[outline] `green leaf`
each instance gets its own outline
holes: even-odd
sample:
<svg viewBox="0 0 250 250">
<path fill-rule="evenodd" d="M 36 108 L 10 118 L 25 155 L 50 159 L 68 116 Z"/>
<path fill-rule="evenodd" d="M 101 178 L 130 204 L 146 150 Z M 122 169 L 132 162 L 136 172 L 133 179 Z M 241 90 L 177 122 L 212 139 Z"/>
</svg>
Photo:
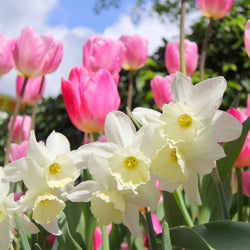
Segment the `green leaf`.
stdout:
<svg viewBox="0 0 250 250">
<path fill-rule="evenodd" d="M 191 228 L 185 226 L 181 226 L 179 227 L 175 227 L 170 229 L 170 233 L 171 241 L 173 246 L 179 247 L 187 249 L 207 250 L 209 250 L 213 249 L 204 238 L 203 238 L 195 231 Z"/>
<path fill-rule="evenodd" d="M 112 227 L 112 229 L 109 236 L 110 242 L 110 249 L 117 250 L 119 250 L 122 242 L 123 241 L 127 231 L 126 227 L 122 224 L 113 224 Z"/>
<path fill-rule="evenodd" d="M 15 213 L 14 212 L 14 217 L 17 228 L 18 231 L 21 238 L 21 242 L 24 250 L 31 250 L 28 240 L 23 227 L 18 215 Z"/>
<path fill-rule="evenodd" d="M 195 226 L 191 229 L 196 232 L 208 242 L 211 246 L 217 250 L 224 249 L 230 250 L 241 249 L 249 249 L 250 243 L 250 223 L 236 222 L 227 220 L 225 221 L 217 221 L 209 223 L 203 225 Z"/>
<path fill-rule="evenodd" d="M 163 227 L 162 238 L 162 249 L 165 250 L 172 250 L 171 240 L 170 237 L 168 224 L 165 220 L 164 222 L 163 225 L 162 229 Z"/>
<path fill-rule="evenodd" d="M 61 229 L 62 233 L 62 235 L 58 236 L 57 239 L 59 243 L 61 249 L 64 250 L 72 249 L 73 250 L 80 250 L 85 249 L 85 247 L 81 247 L 72 236 L 70 231 L 69 228 L 65 214 L 62 212 L 61 212 L 58 219 L 59 228 Z"/>
</svg>

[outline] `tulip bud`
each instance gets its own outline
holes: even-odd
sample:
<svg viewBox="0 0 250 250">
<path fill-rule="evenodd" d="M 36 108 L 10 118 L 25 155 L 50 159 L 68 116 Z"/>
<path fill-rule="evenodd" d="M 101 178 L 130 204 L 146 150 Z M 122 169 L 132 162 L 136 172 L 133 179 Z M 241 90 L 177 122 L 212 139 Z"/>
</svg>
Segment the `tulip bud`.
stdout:
<svg viewBox="0 0 250 250">
<path fill-rule="evenodd" d="M 250 172 L 249 170 L 247 171 L 242 171 L 242 190 L 243 194 L 249 197 L 250 197 Z"/>
</svg>

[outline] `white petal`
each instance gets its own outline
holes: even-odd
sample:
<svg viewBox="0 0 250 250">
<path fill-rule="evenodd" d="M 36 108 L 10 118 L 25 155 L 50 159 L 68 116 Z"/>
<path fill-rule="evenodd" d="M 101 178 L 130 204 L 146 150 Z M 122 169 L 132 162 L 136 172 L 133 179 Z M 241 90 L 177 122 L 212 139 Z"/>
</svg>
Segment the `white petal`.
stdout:
<svg viewBox="0 0 250 250">
<path fill-rule="evenodd" d="M 136 129 L 133 123 L 129 117 L 123 113 L 119 111 L 113 111 L 108 114 L 105 121 L 105 135 L 108 142 L 111 142 L 117 145 L 117 146 L 121 148 L 125 147 L 131 143 L 134 137 L 134 135 L 136 131 Z"/>
<path fill-rule="evenodd" d="M 94 181 L 84 181 L 86 182 L 82 182 L 72 189 L 70 193 L 67 196 L 68 199 L 74 202 L 86 202 L 90 201 L 93 192 L 97 191 L 99 189 L 99 185 Z"/>
<path fill-rule="evenodd" d="M 139 237 L 142 232 L 142 231 L 139 226 L 139 215 L 138 208 L 136 205 L 128 204 L 127 202 L 125 209 L 125 216 L 123 220 L 124 224 L 127 226 L 134 237 Z"/>
<path fill-rule="evenodd" d="M 218 110 L 213 117 L 211 123 L 211 127 L 210 131 L 211 135 L 211 139 L 212 139 L 217 142 L 225 142 L 234 140 L 238 138 L 241 134 L 242 128 L 242 124 L 234 117 L 230 114 L 226 112 Z"/>
<path fill-rule="evenodd" d="M 144 108 L 142 108 L 138 107 L 140 108 L 135 108 L 132 113 L 135 118 L 139 123 L 143 125 L 151 122 L 155 122 L 157 123 L 159 122 L 159 118 L 161 114 L 161 113 L 152 109 Z"/>
<path fill-rule="evenodd" d="M 185 75 L 180 72 L 176 72 L 176 73 L 171 83 L 171 91 L 173 99 L 175 103 L 181 103 L 185 105 L 186 105 L 190 95 L 193 88 L 193 84 L 190 81 Z"/>
<path fill-rule="evenodd" d="M 5 171 L 3 167 L 0 167 L 0 194 L 1 194 L 5 196 L 9 193 L 9 182 L 6 177 L 5 175 Z"/>
<path fill-rule="evenodd" d="M 68 140 L 63 134 L 53 131 L 48 137 L 46 141 L 46 147 L 49 152 L 55 157 L 59 154 L 68 153 L 70 150 L 70 144 Z"/>
<path fill-rule="evenodd" d="M 199 205 L 201 205 L 201 200 L 198 188 L 198 177 L 196 173 L 190 169 L 189 170 L 189 177 L 187 181 L 182 183 L 184 190 L 186 194 L 192 203 Z"/>
<path fill-rule="evenodd" d="M 169 192 L 171 193 L 175 191 L 178 187 L 181 184 L 177 183 L 169 183 L 168 181 L 164 179 L 158 178 L 159 182 L 159 186 L 160 190 L 164 190 Z"/>
<path fill-rule="evenodd" d="M 27 152 L 27 156 L 32 157 L 37 163 L 43 167 L 45 165 L 50 161 L 53 160 L 53 159 L 50 153 L 43 144 L 37 142 L 34 131 L 32 130 L 30 134 L 29 143 L 28 142 Z"/>
<path fill-rule="evenodd" d="M 8 250 L 12 241 L 14 237 L 14 229 L 10 224 L 9 220 L 8 218 L 1 222 L 0 227 L 0 249 L 3 250 Z"/>
<path fill-rule="evenodd" d="M 214 114 L 214 112 L 218 109 L 221 104 L 224 92 L 227 86 L 226 80 L 222 77 L 221 76 L 219 77 L 211 78 L 201 82 L 193 86 L 193 89 L 188 101 L 187 104 L 193 111 L 195 115 L 202 119 L 207 119 L 205 118 L 209 117 Z"/>
<path fill-rule="evenodd" d="M 28 232 L 33 233 L 31 234 L 35 234 L 39 232 L 39 230 L 36 226 L 36 225 L 31 222 L 29 218 L 29 217 L 24 214 L 18 214 L 19 217 L 21 221 L 25 231 Z"/>
<path fill-rule="evenodd" d="M 50 233 L 56 235 L 61 235 L 62 233 L 59 228 L 58 225 L 58 221 L 56 218 L 55 220 L 49 223 L 41 225 L 45 228 L 43 229 L 47 230 Z"/>
</svg>

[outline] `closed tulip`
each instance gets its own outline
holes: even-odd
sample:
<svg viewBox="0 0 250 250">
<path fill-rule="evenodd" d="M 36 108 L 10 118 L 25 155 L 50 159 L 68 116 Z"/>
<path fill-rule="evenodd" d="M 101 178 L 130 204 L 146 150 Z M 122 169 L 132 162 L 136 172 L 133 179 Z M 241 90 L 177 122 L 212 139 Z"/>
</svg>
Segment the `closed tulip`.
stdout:
<svg viewBox="0 0 250 250">
<path fill-rule="evenodd" d="M 249 197 L 250 197 L 250 171 L 248 170 L 244 171 L 242 171 L 242 190 L 243 194 Z"/>
<path fill-rule="evenodd" d="M 41 35 L 36 34 L 32 27 L 28 26 L 22 30 L 21 36 L 17 39 L 12 53 L 15 65 L 15 69 L 16 68 L 20 75 L 31 78 L 42 76 L 48 73 L 51 73 L 56 70 L 60 63 L 62 58 L 63 50 L 63 46 L 60 40 L 55 40 L 52 36 L 47 34 Z"/>
<path fill-rule="evenodd" d="M 247 22 L 244 35 L 244 42 L 247 53 L 250 58 L 250 18 Z"/>
<path fill-rule="evenodd" d="M 171 92 L 171 82 L 175 74 L 173 74 L 163 77 L 156 75 L 151 81 L 151 88 L 153 93 L 153 97 L 156 104 L 160 109 L 162 108 L 163 104 L 168 103 L 173 101 L 172 95 Z"/>
<path fill-rule="evenodd" d="M 144 38 L 139 35 L 122 35 L 119 39 L 123 44 L 123 45 L 122 68 L 126 70 L 137 70 L 143 67 L 148 57 L 148 40 Z"/>
<path fill-rule="evenodd" d="M 196 0 L 198 7 L 203 14 L 205 16 L 209 18 L 223 18 L 230 10 L 233 3 L 233 0 Z"/>
<path fill-rule="evenodd" d="M 165 64 L 167 69 L 170 74 L 175 73 L 177 72 L 175 71 L 181 71 L 180 66 L 180 42 L 178 41 L 176 42 L 168 42 L 166 46 L 165 53 Z M 193 42 L 186 39 L 184 41 L 184 48 L 185 60 L 186 70 L 187 76 L 191 76 L 196 70 L 198 62 L 198 45 L 194 42 Z"/>
<path fill-rule="evenodd" d="M 15 43 L 15 39 L 14 38 L 10 38 L 3 36 L 0 33 L 0 76 L 1 76 L 9 72 L 13 67 L 14 66 L 12 56 L 12 49 Z"/>
<path fill-rule="evenodd" d="M 23 95 L 22 102 L 26 104 L 33 105 L 35 104 L 37 96 L 38 96 L 41 83 L 42 79 L 42 77 L 38 77 L 36 78 L 32 78 L 28 80 L 25 90 Z M 16 93 L 17 97 L 19 96 L 24 82 L 24 77 L 18 75 L 16 79 Z M 45 88 L 45 79 L 44 77 L 44 82 L 42 87 L 40 99 L 42 99 Z"/>
<path fill-rule="evenodd" d="M 103 38 L 98 36 L 94 36 L 89 38 L 83 47 L 83 66 L 90 72 L 95 72 L 101 68 L 107 69 L 113 76 L 117 84 L 119 80 L 119 74 L 118 74 L 121 69 L 122 59 L 122 43 L 118 41 L 115 41 L 110 38 Z"/>
<path fill-rule="evenodd" d="M 112 76 L 107 69 L 100 69 L 94 73 L 89 73 L 88 70 L 83 67 L 77 66 L 72 69 L 69 76 L 69 80 L 62 79 L 62 92 L 67 111 L 70 118 L 73 124 L 80 130 L 88 133 L 97 132 L 102 132 L 104 129 L 104 124 L 106 115 L 111 111 L 118 109 L 120 104 L 120 97 L 118 91 L 117 86 Z"/>
</svg>

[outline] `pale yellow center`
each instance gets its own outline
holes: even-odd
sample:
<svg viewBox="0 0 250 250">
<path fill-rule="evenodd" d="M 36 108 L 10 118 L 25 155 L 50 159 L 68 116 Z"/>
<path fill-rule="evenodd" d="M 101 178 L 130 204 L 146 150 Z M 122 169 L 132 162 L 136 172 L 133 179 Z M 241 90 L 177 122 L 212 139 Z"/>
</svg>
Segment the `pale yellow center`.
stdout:
<svg viewBox="0 0 250 250">
<path fill-rule="evenodd" d="M 179 116 L 178 121 L 179 125 L 184 128 L 189 128 L 192 124 L 192 118 L 187 114 L 181 114 L 183 115 Z"/>
<path fill-rule="evenodd" d="M 46 207 L 48 204 L 48 199 L 43 200 L 40 202 L 44 202 L 43 203 Z"/>
<path fill-rule="evenodd" d="M 170 156 L 169 163 L 172 162 L 177 162 L 178 159 L 176 155 L 176 149 L 174 149 L 170 152 Z"/>
<path fill-rule="evenodd" d="M 136 157 L 132 156 L 129 156 L 124 159 L 124 164 L 127 169 L 133 169 L 138 165 L 138 161 Z"/>
<path fill-rule="evenodd" d="M 50 174 L 54 175 L 60 172 L 61 171 L 61 167 L 58 163 L 54 163 L 49 166 L 49 170 Z"/>
</svg>

